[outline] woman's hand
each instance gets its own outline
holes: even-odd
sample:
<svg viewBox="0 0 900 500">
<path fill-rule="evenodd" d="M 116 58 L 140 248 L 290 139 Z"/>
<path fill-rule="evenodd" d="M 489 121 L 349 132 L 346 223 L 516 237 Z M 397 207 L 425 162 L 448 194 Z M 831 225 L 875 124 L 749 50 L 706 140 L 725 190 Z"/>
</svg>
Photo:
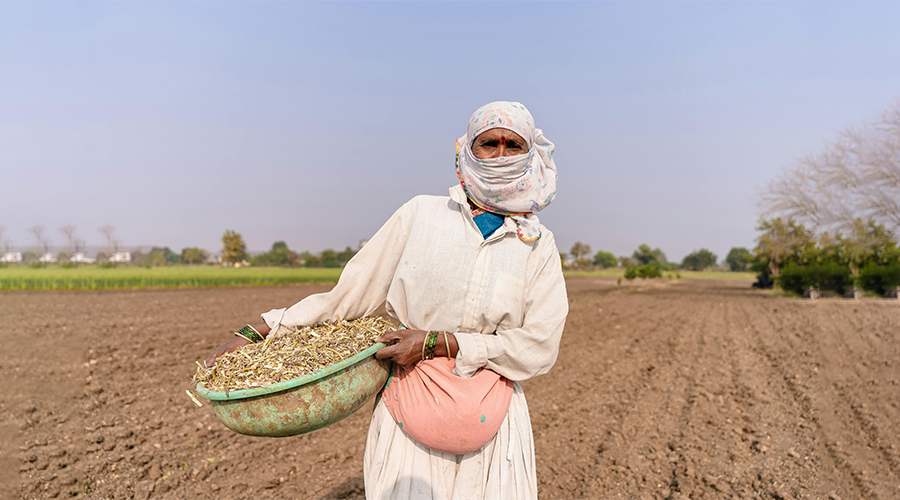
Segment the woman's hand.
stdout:
<svg viewBox="0 0 900 500">
<path fill-rule="evenodd" d="M 388 359 L 402 366 L 414 364 L 422 359 L 422 349 L 427 333 L 426 331 L 420 330 L 403 329 L 389 332 L 375 339 L 375 342 L 382 342 L 389 345 L 376 352 L 377 359 Z"/>
<path fill-rule="evenodd" d="M 405 329 L 387 333 L 375 339 L 375 342 L 382 342 L 389 345 L 376 352 L 377 359 L 389 359 L 402 366 L 413 364 L 422 359 L 422 348 L 428 332 L 421 330 Z M 440 332 L 435 347 L 435 357 L 441 356 L 455 358 L 458 352 L 458 345 L 454 335 L 448 333 Z"/>
</svg>

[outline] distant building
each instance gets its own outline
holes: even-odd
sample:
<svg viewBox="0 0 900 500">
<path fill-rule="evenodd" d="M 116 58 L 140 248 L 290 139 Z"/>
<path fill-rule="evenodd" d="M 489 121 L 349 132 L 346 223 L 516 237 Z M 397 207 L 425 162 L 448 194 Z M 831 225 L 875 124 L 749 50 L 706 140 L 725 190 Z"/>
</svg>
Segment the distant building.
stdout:
<svg viewBox="0 0 900 500">
<path fill-rule="evenodd" d="M 86 257 L 83 252 L 78 252 L 73 254 L 69 261 L 73 263 L 81 263 L 88 264 L 97 262 L 95 258 Z"/>
<path fill-rule="evenodd" d="M 21 252 L 8 252 L 0 255 L 0 263 L 22 263 L 22 256 Z"/>
<path fill-rule="evenodd" d="M 132 259 L 131 252 L 115 252 L 110 255 L 109 262 L 116 263 L 130 263 Z"/>
<path fill-rule="evenodd" d="M 57 261 L 56 257 L 49 253 L 43 253 L 38 260 L 39 260 L 40 263 L 56 263 Z"/>
<path fill-rule="evenodd" d="M 361 249 L 367 244 L 369 240 L 367 239 L 363 239 L 359 241 L 359 249 Z"/>
</svg>

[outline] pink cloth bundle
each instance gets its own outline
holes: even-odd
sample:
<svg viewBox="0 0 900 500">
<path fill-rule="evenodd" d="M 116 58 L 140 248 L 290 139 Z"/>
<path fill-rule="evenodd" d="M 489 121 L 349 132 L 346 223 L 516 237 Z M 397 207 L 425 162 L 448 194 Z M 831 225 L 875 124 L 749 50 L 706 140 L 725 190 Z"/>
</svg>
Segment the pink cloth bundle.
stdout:
<svg viewBox="0 0 900 500">
<path fill-rule="evenodd" d="M 477 451 L 494 437 L 507 413 L 513 392 L 513 382 L 488 369 L 481 369 L 470 378 L 462 378 L 454 375 L 455 360 L 441 357 L 404 367 L 395 364 L 393 374 L 383 390 L 382 397 L 386 407 L 397 424 L 414 440 L 430 449 L 446 453 L 459 455 Z"/>
</svg>

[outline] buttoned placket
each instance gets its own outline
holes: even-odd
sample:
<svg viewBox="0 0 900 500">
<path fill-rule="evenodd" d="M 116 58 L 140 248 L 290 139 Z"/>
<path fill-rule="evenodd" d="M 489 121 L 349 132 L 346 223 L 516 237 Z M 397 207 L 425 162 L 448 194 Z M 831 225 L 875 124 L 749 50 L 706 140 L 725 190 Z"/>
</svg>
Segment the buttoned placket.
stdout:
<svg viewBox="0 0 900 500">
<path fill-rule="evenodd" d="M 464 301 L 465 305 L 460 325 L 462 331 L 476 332 L 480 330 L 477 324 L 479 298 L 483 297 L 486 284 L 486 275 L 489 270 L 485 262 L 487 258 L 486 253 L 488 245 L 502 238 L 511 231 L 507 228 L 508 219 L 504 220 L 504 224 L 497 229 L 491 236 L 485 239 L 474 220 L 469 205 L 459 204 L 461 214 L 466 218 L 470 227 L 469 235 L 476 237 L 480 240 L 475 255 L 475 260 L 472 264 L 471 273 Z"/>
</svg>

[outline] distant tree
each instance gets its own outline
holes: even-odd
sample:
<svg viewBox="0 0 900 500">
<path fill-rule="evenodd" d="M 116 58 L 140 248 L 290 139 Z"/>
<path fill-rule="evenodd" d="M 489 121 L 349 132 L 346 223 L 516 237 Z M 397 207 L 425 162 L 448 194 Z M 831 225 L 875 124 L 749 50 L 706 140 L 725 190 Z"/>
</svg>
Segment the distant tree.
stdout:
<svg viewBox="0 0 900 500">
<path fill-rule="evenodd" d="M 618 259 L 612 253 L 604 251 L 598 251 L 593 257 L 593 265 L 603 268 L 607 268 L 616 267 L 618 264 Z"/>
<path fill-rule="evenodd" d="M 628 256 L 619 256 L 618 259 L 619 266 L 627 269 L 627 268 L 638 264 L 637 261 Z"/>
<path fill-rule="evenodd" d="M 345 266 L 358 251 L 348 246 L 342 251 L 338 252 L 333 249 L 325 249 L 320 254 L 316 255 L 308 251 L 304 251 L 299 255 L 293 252 L 288 253 L 288 263 L 285 265 L 295 266 L 335 268 Z M 254 261 L 260 265 L 280 265 L 277 260 L 271 260 L 271 254 L 278 253 L 274 247 L 272 251 L 266 254 L 261 255 Z"/>
<path fill-rule="evenodd" d="M 634 265 L 626 268 L 626 270 L 624 274 L 624 278 L 629 281 L 629 287 L 631 287 L 635 278 L 638 277 L 639 271 L 639 266 Z"/>
<path fill-rule="evenodd" d="M 320 257 L 322 267 L 331 268 L 342 267 L 337 257 L 337 253 L 332 249 L 326 249 L 321 252 Z"/>
<path fill-rule="evenodd" d="M 149 260 L 148 255 L 144 254 L 140 249 L 136 249 L 132 254 L 132 264 L 136 266 L 146 266 L 150 264 Z"/>
<path fill-rule="evenodd" d="M 173 251 L 168 247 L 153 247 L 148 254 L 149 263 L 154 266 L 162 266 L 179 263 L 181 260 L 181 256 Z"/>
<path fill-rule="evenodd" d="M 682 266 L 686 269 L 699 271 L 715 265 L 718 257 L 708 249 L 703 248 L 699 250 L 696 250 L 685 256 L 682 262 Z"/>
<path fill-rule="evenodd" d="M 6 226 L 0 225 L 0 248 L 0 252 L 5 253 L 10 253 L 12 248 L 12 240 L 8 238 L 3 239 L 3 234 L 6 230 Z"/>
<path fill-rule="evenodd" d="M 67 254 L 66 259 L 71 258 L 72 254 L 77 253 L 77 247 L 76 226 L 72 224 L 67 224 L 58 230 L 66 237 L 67 243 Z"/>
<path fill-rule="evenodd" d="M 107 255 L 110 256 L 115 252 L 118 252 L 118 248 L 119 242 L 115 236 L 116 227 L 111 224 L 106 224 L 97 230 L 103 235 L 106 240 L 106 247 Z"/>
<path fill-rule="evenodd" d="M 768 220 L 762 219 L 756 229 L 762 233 L 757 239 L 758 244 L 754 250 L 755 260 L 762 268 L 756 270 L 763 273 L 766 267 L 770 274 L 777 277 L 780 273 L 780 268 L 791 261 L 802 263 L 808 254 L 815 251 L 815 243 L 813 232 L 801 224 L 789 219 L 785 221 L 780 218 Z"/>
<path fill-rule="evenodd" d="M 893 254 L 892 250 L 895 246 L 896 241 L 893 233 L 882 225 L 872 221 L 864 222 L 860 219 L 855 219 L 845 237 L 840 235 L 833 239 L 826 234 L 820 239 L 824 250 L 828 252 L 829 243 L 836 247 L 834 252 L 841 263 L 848 266 L 854 279 L 859 276 L 861 267 L 870 262 L 879 265 L 885 265 L 889 259 L 884 259 L 885 254 Z"/>
<path fill-rule="evenodd" d="M 195 263 L 201 263 L 208 258 L 209 254 L 204 250 L 196 247 L 183 248 L 180 258 L 181 262 L 191 265 Z"/>
<path fill-rule="evenodd" d="M 46 227 L 41 224 L 36 224 L 28 229 L 31 234 L 35 237 L 37 245 L 37 254 L 40 254 L 42 252 L 45 245 L 44 234 Z"/>
<path fill-rule="evenodd" d="M 254 258 L 252 264 L 258 266 L 268 266 L 295 267 L 299 266 L 302 260 L 300 255 L 290 250 L 284 241 L 276 241 L 273 245 L 271 250 Z"/>
<path fill-rule="evenodd" d="M 222 254 L 222 262 L 233 264 L 241 262 L 247 258 L 246 244 L 240 234 L 232 230 L 226 230 L 222 238 L 223 245 Z"/>
<path fill-rule="evenodd" d="M 741 247 L 732 247 L 725 260 L 731 270 L 736 272 L 741 271 L 746 271 L 751 263 L 753 257 L 751 252 L 747 248 Z"/>
<path fill-rule="evenodd" d="M 648 279 L 654 278 L 661 277 L 661 274 L 658 268 L 652 265 L 649 264 L 641 266 L 637 269 L 637 274 L 646 281 Z"/>
<path fill-rule="evenodd" d="M 344 251 L 340 252 L 336 254 L 336 259 L 342 264 L 340 265 L 344 265 L 358 252 L 352 249 L 351 247 L 347 246 Z"/>
<path fill-rule="evenodd" d="M 589 265 L 590 261 L 587 257 L 591 252 L 591 246 L 577 241 L 571 248 L 570 252 L 575 262 L 576 267 L 585 267 Z"/>
<path fill-rule="evenodd" d="M 634 260 L 644 265 L 651 265 L 654 267 L 659 268 L 663 265 L 668 263 L 665 255 L 660 248 L 652 248 L 646 244 L 642 244 L 634 252 L 632 256 Z"/>
<path fill-rule="evenodd" d="M 300 257 L 303 262 L 305 267 L 321 267 L 321 261 L 320 257 L 311 253 L 307 251 L 305 251 L 300 254 Z"/>
</svg>

